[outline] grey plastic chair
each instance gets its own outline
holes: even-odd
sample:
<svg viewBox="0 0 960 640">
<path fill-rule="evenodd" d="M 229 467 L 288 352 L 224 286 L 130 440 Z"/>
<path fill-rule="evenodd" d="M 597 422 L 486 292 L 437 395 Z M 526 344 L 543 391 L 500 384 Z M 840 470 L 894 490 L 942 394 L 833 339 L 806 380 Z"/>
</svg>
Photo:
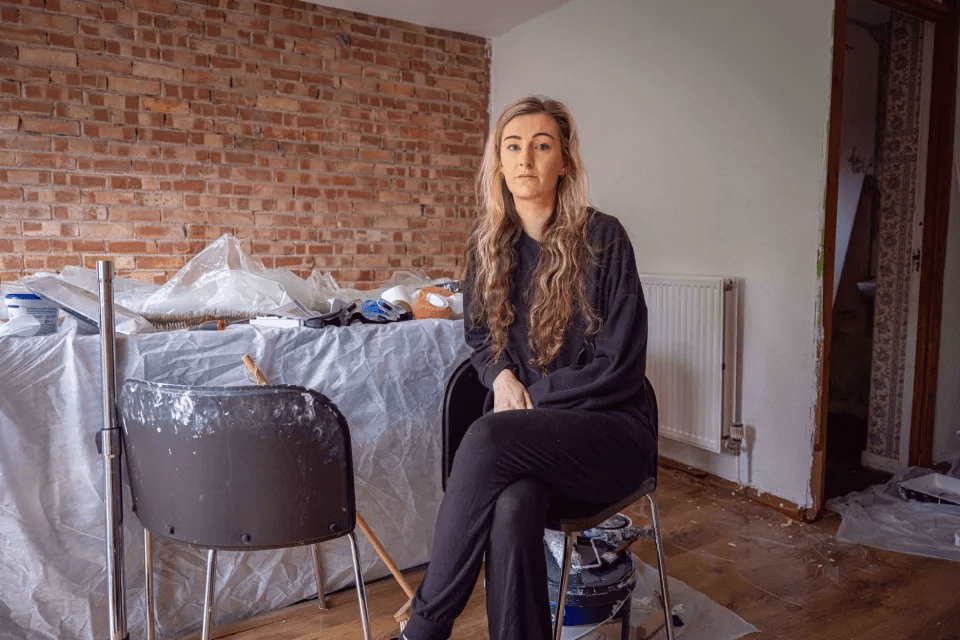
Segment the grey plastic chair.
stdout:
<svg viewBox="0 0 960 640">
<path fill-rule="evenodd" d="M 598 525 L 642 498 L 646 498 L 650 507 L 651 521 L 656 548 L 662 593 L 661 602 L 663 608 L 668 640 L 675 640 L 663 551 L 663 545 L 657 506 L 652 494 L 656 487 L 656 475 L 643 482 L 632 495 L 618 502 L 604 505 L 558 500 L 551 503 L 547 517 L 547 528 L 564 533 L 563 565 L 560 575 L 554 623 L 554 639 L 560 640 L 568 581 L 572 560 L 572 552 L 579 534 Z M 458 366 L 447 382 L 443 407 L 442 426 L 442 485 L 444 489 L 453 465 L 455 453 L 470 425 L 481 416 L 488 391 L 481 381 L 469 359 Z M 655 424 L 659 424 L 656 397 L 649 380 L 645 378 L 648 400 Z M 629 638 L 629 615 L 622 618 L 622 638 Z"/>
<path fill-rule="evenodd" d="M 316 543 L 344 536 L 350 539 L 364 638 L 370 640 L 370 624 L 355 532 L 356 517 L 351 442 L 347 423 L 335 404 L 317 391 L 295 386 L 195 387 L 127 380 L 121 390 L 118 405 L 124 436 L 134 510 L 145 529 L 148 640 L 153 638 L 155 620 L 152 581 L 151 534 L 208 550 L 202 638 L 209 640 L 213 619 L 213 598 L 217 550 L 253 550 L 312 545 L 319 597 L 323 594 Z"/>
</svg>

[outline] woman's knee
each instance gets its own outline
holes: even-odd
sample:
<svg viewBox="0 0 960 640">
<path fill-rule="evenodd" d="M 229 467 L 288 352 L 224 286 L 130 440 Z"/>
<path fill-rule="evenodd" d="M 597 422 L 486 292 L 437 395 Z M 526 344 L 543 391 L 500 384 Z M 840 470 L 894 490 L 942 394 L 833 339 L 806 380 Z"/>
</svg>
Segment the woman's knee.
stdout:
<svg viewBox="0 0 960 640">
<path fill-rule="evenodd" d="M 515 430 L 501 414 L 488 414 L 475 421 L 468 429 L 464 435 L 457 449 L 455 456 L 455 461 L 466 460 L 481 464 L 485 461 L 495 461 L 500 458 L 500 453 L 508 444 L 511 432 Z"/>
</svg>

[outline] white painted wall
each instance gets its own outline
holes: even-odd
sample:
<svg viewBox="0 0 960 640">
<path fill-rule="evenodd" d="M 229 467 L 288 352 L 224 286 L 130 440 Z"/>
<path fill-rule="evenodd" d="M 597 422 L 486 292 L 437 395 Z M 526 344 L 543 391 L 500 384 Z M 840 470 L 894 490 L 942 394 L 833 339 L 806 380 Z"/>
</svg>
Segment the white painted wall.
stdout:
<svg viewBox="0 0 960 640">
<path fill-rule="evenodd" d="M 747 427 L 751 458 L 743 460 L 743 481 L 761 490 L 802 505 L 811 505 L 809 488 L 816 399 L 816 345 L 819 334 L 817 261 L 822 228 L 832 47 L 832 0 L 773 2 L 765 0 L 573 0 L 493 40 L 491 107 L 493 118 L 512 100 L 536 92 L 566 102 L 578 120 L 594 205 L 620 218 L 631 233 L 641 272 L 735 276 L 744 279 L 743 421 Z M 714 454 L 664 439 L 661 454 L 729 479 L 737 478 L 736 457 Z"/>
</svg>

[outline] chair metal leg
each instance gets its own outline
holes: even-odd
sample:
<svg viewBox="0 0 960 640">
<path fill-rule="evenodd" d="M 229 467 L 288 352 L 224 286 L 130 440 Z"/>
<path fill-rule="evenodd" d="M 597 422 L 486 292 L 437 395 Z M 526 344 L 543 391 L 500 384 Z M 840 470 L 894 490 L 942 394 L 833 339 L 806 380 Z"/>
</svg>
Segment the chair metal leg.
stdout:
<svg viewBox="0 0 960 640">
<path fill-rule="evenodd" d="M 146 628 L 147 640 L 154 640 L 155 636 L 155 607 L 153 587 L 152 546 L 152 537 L 150 531 L 144 528 L 144 551 L 145 573 L 146 615 Z"/>
<path fill-rule="evenodd" d="M 347 534 L 350 540 L 359 605 L 364 638 L 366 640 L 371 640 L 370 624 L 367 603 L 365 587 L 363 579 L 356 533 L 352 531 Z"/>
<path fill-rule="evenodd" d="M 326 610 L 328 608 L 326 603 L 322 575 L 322 571 L 320 559 L 319 544 L 315 542 L 311 547 L 316 579 L 319 605 L 320 609 Z"/>
<path fill-rule="evenodd" d="M 632 593 L 628 595 L 626 600 L 620 606 L 625 608 L 621 618 L 621 640 L 631 640 L 631 625 L 632 615 L 631 611 L 632 599 Z"/>
<path fill-rule="evenodd" d="M 563 624 L 565 602 L 574 545 L 574 536 L 569 534 L 565 534 L 563 545 L 563 565 L 561 569 L 554 622 L 554 640 L 560 640 Z"/>
<path fill-rule="evenodd" d="M 654 530 L 658 564 L 660 576 L 662 595 L 662 602 L 664 611 L 667 640 L 675 640 L 675 633 L 672 620 L 672 615 L 668 587 L 667 575 L 664 562 L 663 545 L 657 506 L 653 496 L 647 493 L 646 497 L 649 503 L 651 511 L 651 519 Z"/>
<path fill-rule="evenodd" d="M 210 640 L 212 627 L 213 602 L 216 565 L 216 549 L 209 549 L 207 557 L 206 582 L 205 586 L 204 607 L 204 612 L 202 632 L 202 640 Z"/>
</svg>

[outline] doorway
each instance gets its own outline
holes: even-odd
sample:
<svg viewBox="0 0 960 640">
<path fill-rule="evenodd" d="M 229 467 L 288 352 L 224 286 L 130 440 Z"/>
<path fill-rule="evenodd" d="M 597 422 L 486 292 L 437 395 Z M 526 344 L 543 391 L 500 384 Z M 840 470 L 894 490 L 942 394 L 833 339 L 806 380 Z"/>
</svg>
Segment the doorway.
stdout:
<svg viewBox="0 0 960 640">
<path fill-rule="evenodd" d="M 933 25 L 870 0 L 851 0 L 847 3 L 843 114 L 838 191 L 825 490 L 826 499 L 881 482 L 907 463 L 914 363 L 919 269 L 913 259 L 920 251 L 929 113 Z"/>
<path fill-rule="evenodd" d="M 935 232 L 948 216 L 950 174 L 956 82 L 956 0 L 939 3 L 917 0 L 837 0 L 834 72 L 825 228 L 823 285 L 824 341 L 821 364 L 821 387 L 811 489 L 816 513 L 820 513 L 824 500 L 885 481 L 892 472 L 923 460 L 925 431 L 932 431 L 932 420 L 928 420 L 931 390 L 936 387 L 936 362 L 930 368 L 929 355 L 939 345 L 939 317 L 942 300 L 931 292 L 942 291 L 943 247 Z M 944 56 L 952 56 L 953 65 L 944 65 Z"/>
</svg>

